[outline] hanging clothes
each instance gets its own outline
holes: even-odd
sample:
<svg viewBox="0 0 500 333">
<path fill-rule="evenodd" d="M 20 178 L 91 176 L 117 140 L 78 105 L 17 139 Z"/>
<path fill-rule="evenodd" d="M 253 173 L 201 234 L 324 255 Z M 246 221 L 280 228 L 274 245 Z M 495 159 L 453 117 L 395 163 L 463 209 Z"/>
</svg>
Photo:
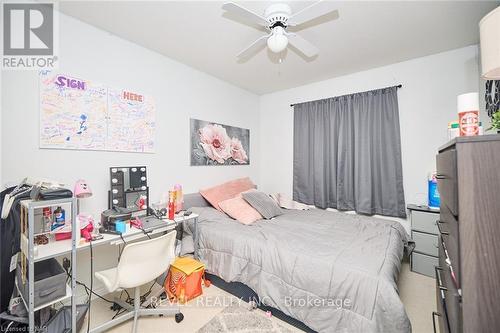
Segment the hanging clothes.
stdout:
<svg viewBox="0 0 500 333">
<path fill-rule="evenodd" d="M 1 218 L 5 220 L 8 216 L 10 212 L 12 205 L 17 197 L 25 197 L 25 194 L 30 192 L 33 188 L 33 186 L 26 184 L 24 179 L 22 183 L 21 183 L 17 186 L 10 192 L 6 194 L 3 200 L 3 202 L 1 206 Z"/>
<path fill-rule="evenodd" d="M 15 270 L 10 271 L 11 261 L 13 257 L 20 251 L 20 207 L 19 202 L 29 198 L 30 194 L 29 191 L 16 197 L 12 203 L 8 216 L 4 219 L 0 219 L 0 313 L 7 310 L 11 296 L 13 292 L 15 279 Z M 0 207 L 3 206 L 6 195 L 12 192 L 16 187 L 12 187 L 5 190 L 0 193 Z"/>
</svg>

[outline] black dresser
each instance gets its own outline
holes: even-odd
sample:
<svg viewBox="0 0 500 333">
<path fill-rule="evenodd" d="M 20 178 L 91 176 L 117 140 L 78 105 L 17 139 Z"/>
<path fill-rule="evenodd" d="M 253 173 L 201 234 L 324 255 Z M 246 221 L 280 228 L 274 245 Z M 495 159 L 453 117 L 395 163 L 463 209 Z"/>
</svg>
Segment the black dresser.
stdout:
<svg viewBox="0 0 500 333">
<path fill-rule="evenodd" d="M 500 332 L 500 135 L 484 135 L 482 136 L 457 138 L 440 148 L 437 158 L 438 187 L 441 199 L 440 215 L 437 223 L 439 234 L 438 265 L 435 269 L 436 279 L 437 311 L 432 314 L 435 327 L 439 326 L 441 333 L 468 332 L 466 333 Z"/>
</svg>

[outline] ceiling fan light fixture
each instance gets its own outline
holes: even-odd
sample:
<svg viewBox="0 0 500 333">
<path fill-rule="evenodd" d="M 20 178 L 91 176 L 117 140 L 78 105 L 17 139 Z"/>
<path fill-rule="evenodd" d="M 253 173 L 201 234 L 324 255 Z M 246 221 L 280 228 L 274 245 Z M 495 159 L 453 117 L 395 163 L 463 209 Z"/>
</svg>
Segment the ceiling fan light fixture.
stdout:
<svg viewBox="0 0 500 333">
<path fill-rule="evenodd" d="M 299 26 L 305 23 L 334 11 L 337 5 L 334 1 L 320 0 L 315 2 L 295 13 L 292 13 L 290 6 L 283 3 L 273 3 L 267 7 L 263 16 L 233 2 L 226 3 L 221 7 L 227 11 L 238 15 L 252 21 L 260 26 L 264 27 L 270 31 L 270 33 L 262 36 L 257 39 L 237 55 L 238 58 L 244 59 L 254 55 L 267 43 L 267 47 L 271 52 L 280 53 L 286 49 L 289 44 L 293 46 L 294 50 L 309 58 L 316 57 L 320 51 L 316 47 L 305 39 L 295 33 L 296 29 L 292 32 L 287 32 L 288 26 Z"/>
<path fill-rule="evenodd" d="M 279 53 L 286 49 L 288 45 L 288 39 L 286 35 L 284 33 L 284 29 L 281 27 L 277 27 L 273 29 L 273 34 L 269 37 L 267 41 L 267 45 L 270 50 L 275 53 Z"/>
</svg>

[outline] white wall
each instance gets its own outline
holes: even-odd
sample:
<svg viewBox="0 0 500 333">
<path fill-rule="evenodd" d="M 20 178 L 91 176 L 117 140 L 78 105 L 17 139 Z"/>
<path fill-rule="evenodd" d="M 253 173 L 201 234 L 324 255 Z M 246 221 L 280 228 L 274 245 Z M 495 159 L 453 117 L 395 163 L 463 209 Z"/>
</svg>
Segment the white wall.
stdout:
<svg viewBox="0 0 500 333">
<path fill-rule="evenodd" d="M 0 190 L 3 190 L 3 183 L 4 185 L 2 174 L 2 163 L 3 158 L 2 151 L 2 112 L 3 108 L 2 99 L 3 94 L 0 94 Z M 0 92 L 2 92 L 3 71 L 0 70 Z"/>
<path fill-rule="evenodd" d="M 95 195 L 82 203 L 82 208 L 92 212 L 98 212 L 107 207 L 106 198 L 109 181 L 109 166 L 147 165 L 152 198 L 156 200 L 175 183 L 181 183 L 187 192 L 196 191 L 200 188 L 235 177 L 248 175 L 258 181 L 258 96 L 243 90 L 134 44 L 123 40 L 61 14 L 61 46 L 59 71 L 73 76 L 152 95 L 156 103 L 156 131 L 155 154 L 55 150 L 39 149 L 39 98 L 37 73 L 29 71 L 4 71 L 2 126 L 3 144 L 2 164 L 4 181 L 17 180 L 27 175 L 55 178 L 71 185 L 80 177 L 88 181 Z M 251 129 L 251 166 L 225 167 L 189 167 L 189 121 L 190 117 L 219 122 Z"/>
<path fill-rule="evenodd" d="M 486 80 L 480 77 L 479 80 L 479 98 L 480 114 L 480 118 L 484 127 L 485 131 L 491 126 L 491 120 L 487 114 L 485 96 L 486 89 L 485 84 L 486 84 Z M 479 76 L 482 72 L 481 61 L 481 57 L 479 55 L 478 62 L 478 70 Z M 490 130 L 489 133 L 494 133 L 494 130 Z"/>
<path fill-rule="evenodd" d="M 154 96 L 156 104 L 156 154 L 54 150 L 39 149 L 39 89 L 37 73 L 29 71 L 7 71 L 3 73 L 1 136 L 2 151 L 1 165 L 4 182 L 17 181 L 26 176 L 42 177 L 56 179 L 72 186 L 79 177 L 86 179 L 93 190 L 94 196 L 81 202 L 81 211 L 91 212 L 97 218 L 100 212 L 107 208 L 107 198 L 109 166 L 147 165 L 152 202 L 160 200 L 160 195 L 176 183 L 182 184 L 187 193 L 237 177 L 249 176 L 258 182 L 259 161 L 258 154 L 259 143 L 258 96 L 236 87 L 141 47 L 64 15 L 60 15 L 60 63 L 59 70 L 72 76 L 103 83 L 113 87 L 124 88 Z M 251 129 L 251 166 L 213 167 L 189 167 L 189 121 L 190 117 L 243 127 Z M 96 271 L 116 264 L 116 250 L 102 248 L 95 253 L 96 259 Z M 79 260 L 80 278 L 87 281 L 90 274 L 85 259 Z"/>
<path fill-rule="evenodd" d="M 427 193 L 426 182 L 427 173 L 435 169 L 435 157 L 438 147 L 447 141 L 447 123 L 456 118 L 456 98 L 458 94 L 478 90 L 479 81 L 478 64 L 478 49 L 476 45 L 391 65 L 261 96 L 260 105 L 260 132 L 261 187 L 264 191 L 292 193 L 293 131 L 293 112 L 290 104 L 402 84 L 403 88 L 398 90 L 403 166 L 404 188 L 407 203 L 422 203 Z M 407 228 L 407 221 L 402 221 Z"/>
</svg>

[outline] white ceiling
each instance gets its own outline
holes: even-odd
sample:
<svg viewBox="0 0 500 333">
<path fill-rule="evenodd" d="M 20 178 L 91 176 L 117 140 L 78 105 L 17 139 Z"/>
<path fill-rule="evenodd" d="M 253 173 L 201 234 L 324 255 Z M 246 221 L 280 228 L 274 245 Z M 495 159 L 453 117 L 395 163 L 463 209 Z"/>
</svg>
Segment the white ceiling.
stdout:
<svg viewBox="0 0 500 333">
<path fill-rule="evenodd" d="M 219 78 L 258 94 L 263 94 L 406 60 L 478 43 L 478 22 L 485 14 L 498 5 L 498 1 L 400 1 L 338 2 L 339 17 L 328 15 L 312 22 L 299 33 L 320 49 L 320 55 L 312 60 L 305 59 L 290 49 L 286 50 L 281 64 L 274 54 L 265 49 L 243 63 L 237 60 L 236 54 L 264 33 L 220 9 L 223 2 L 210 1 L 196 2 L 192 1 L 162 2 L 129 1 L 89 2 L 79 1 L 75 2 L 61 2 L 59 7 L 62 12 Z M 239 4 L 262 14 L 271 1 L 244 1 Z M 294 12 L 312 3 L 307 1 L 288 1 Z"/>
</svg>

